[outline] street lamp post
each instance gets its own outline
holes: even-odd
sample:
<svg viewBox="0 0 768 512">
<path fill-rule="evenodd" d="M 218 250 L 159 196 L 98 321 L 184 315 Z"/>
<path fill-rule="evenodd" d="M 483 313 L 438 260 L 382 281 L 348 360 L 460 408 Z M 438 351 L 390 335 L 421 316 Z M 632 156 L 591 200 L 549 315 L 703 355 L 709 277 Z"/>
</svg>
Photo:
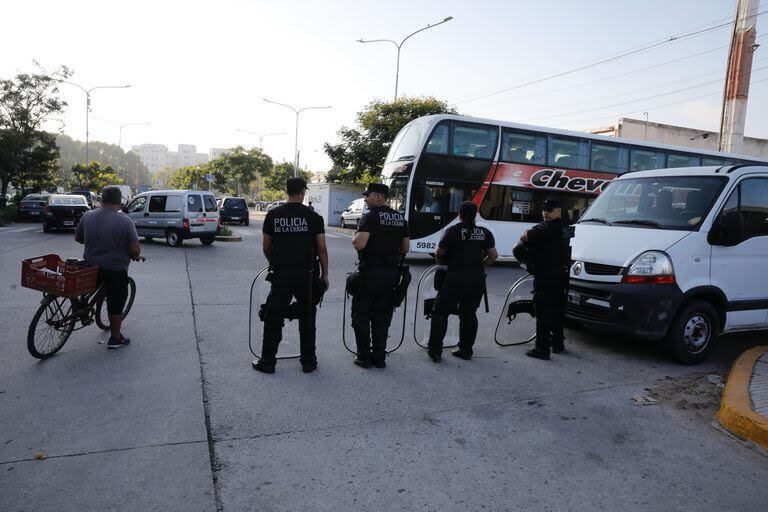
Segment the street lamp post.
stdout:
<svg viewBox="0 0 768 512">
<path fill-rule="evenodd" d="M 89 152 L 89 116 L 91 101 L 90 96 L 91 92 L 97 89 L 106 89 L 127 88 L 131 85 L 108 86 L 96 86 L 88 89 L 78 84 L 64 80 L 57 80 L 60 82 L 69 84 L 77 87 L 84 91 L 86 95 L 86 164 L 90 163 Z"/>
<path fill-rule="evenodd" d="M 356 42 L 365 43 L 371 43 L 384 42 L 393 44 L 397 49 L 396 69 L 395 92 L 394 99 L 397 101 L 399 80 L 399 72 L 400 54 L 402 46 L 409 38 L 418 33 L 438 26 L 452 20 L 453 16 L 448 16 L 438 23 L 432 24 L 428 24 L 427 26 L 415 31 L 404 37 L 400 43 L 389 39 L 381 39 L 365 40 L 361 38 Z"/>
<path fill-rule="evenodd" d="M 332 106 L 311 106 L 298 109 L 292 106 L 262 98 L 266 102 L 287 108 L 294 112 L 296 117 L 295 120 L 295 146 L 294 169 L 294 175 L 295 177 L 299 175 L 298 166 L 298 157 L 299 153 L 298 146 L 298 138 L 299 116 L 304 110 L 319 109 L 328 109 Z"/>
<path fill-rule="evenodd" d="M 241 129 L 237 129 L 236 131 L 252 135 L 256 135 L 259 140 L 259 151 L 263 150 L 263 139 L 270 136 L 275 136 L 286 135 L 286 132 L 276 132 L 268 133 L 260 135 L 258 132 L 245 130 Z"/>
</svg>

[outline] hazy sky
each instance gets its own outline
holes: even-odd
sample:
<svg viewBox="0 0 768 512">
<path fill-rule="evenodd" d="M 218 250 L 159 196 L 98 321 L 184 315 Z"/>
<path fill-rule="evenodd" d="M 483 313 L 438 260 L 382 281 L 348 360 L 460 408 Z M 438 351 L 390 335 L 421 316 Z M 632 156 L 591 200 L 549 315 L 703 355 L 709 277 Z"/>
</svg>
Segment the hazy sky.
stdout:
<svg viewBox="0 0 768 512">
<path fill-rule="evenodd" d="M 152 124 L 124 128 L 122 147 L 147 142 L 167 144 L 173 151 L 178 143 L 196 144 L 199 151 L 239 144 L 258 145 L 256 137 L 236 131 L 287 132 L 285 136 L 265 138 L 264 149 L 277 160 L 293 158 L 293 113 L 262 101 L 263 97 L 298 106 L 333 105 L 332 109 L 302 113 L 299 145 L 304 163 L 314 170 L 328 170 L 329 161 L 322 152 L 322 142 L 335 140 L 339 126 L 353 123 L 355 113 L 373 98 L 391 99 L 394 91 L 395 47 L 387 44 L 359 44 L 360 37 L 398 39 L 423 26 L 453 15 L 454 20 L 413 37 L 402 47 L 400 92 L 410 96 L 435 95 L 465 114 L 572 129 L 592 129 L 612 123 L 621 114 L 640 118 L 646 110 L 650 120 L 716 130 L 719 124 L 721 94 L 730 30 L 723 28 L 568 76 L 481 99 L 471 99 L 542 76 L 576 67 L 691 30 L 725 22 L 733 17 L 734 0 L 622 0 L 392 1 L 355 0 L 295 1 L 290 0 L 144 1 L 37 0 L 25 2 L 6 2 L 0 36 L 0 77 L 30 70 L 33 58 L 50 68 L 63 63 L 76 71 L 72 80 L 87 87 L 127 83 L 133 87 L 123 90 L 96 90 L 92 95 L 91 139 L 117 143 L 118 128 L 97 118 L 119 122 L 146 121 Z M 768 138 L 768 37 L 755 55 L 746 135 Z M 84 93 L 64 84 L 61 89 L 69 104 L 64 119 L 64 132 L 80 140 L 85 138 Z M 768 14 L 758 17 L 758 38 L 765 23 Z"/>
</svg>

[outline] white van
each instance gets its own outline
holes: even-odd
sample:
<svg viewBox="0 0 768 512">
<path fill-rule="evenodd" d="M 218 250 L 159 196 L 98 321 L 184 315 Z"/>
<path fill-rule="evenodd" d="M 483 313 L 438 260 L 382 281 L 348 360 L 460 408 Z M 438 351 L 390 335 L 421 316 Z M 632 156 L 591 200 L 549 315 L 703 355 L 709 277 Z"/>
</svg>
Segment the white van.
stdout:
<svg viewBox="0 0 768 512">
<path fill-rule="evenodd" d="M 220 230 L 219 210 L 214 196 L 210 191 L 187 190 L 158 190 L 141 193 L 122 209 L 133 221 L 139 235 L 150 241 L 154 238 L 165 238 L 167 244 L 173 247 L 180 247 L 185 239 L 199 238 L 203 245 L 212 245 Z"/>
<path fill-rule="evenodd" d="M 679 361 L 690 364 L 704 360 L 721 333 L 768 328 L 768 166 L 749 165 L 666 169 L 626 173 L 614 180 L 586 211 L 576 225 L 572 248 L 567 317 L 580 323 L 640 338 L 664 340 Z"/>
</svg>

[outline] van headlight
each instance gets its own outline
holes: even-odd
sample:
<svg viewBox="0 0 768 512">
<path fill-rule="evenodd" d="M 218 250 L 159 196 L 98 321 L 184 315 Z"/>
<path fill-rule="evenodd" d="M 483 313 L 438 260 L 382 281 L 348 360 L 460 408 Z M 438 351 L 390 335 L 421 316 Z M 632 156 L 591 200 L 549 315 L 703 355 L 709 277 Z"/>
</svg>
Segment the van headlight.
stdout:
<svg viewBox="0 0 768 512">
<path fill-rule="evenodd" d="M 646 251 L 638 256 L 630 265 L 622 278 L 622 283 L 637 284 L 675 284 L 675 279 L 674 270 L 671 260 L 668 255 L 660 251 Z"/>
</svg>

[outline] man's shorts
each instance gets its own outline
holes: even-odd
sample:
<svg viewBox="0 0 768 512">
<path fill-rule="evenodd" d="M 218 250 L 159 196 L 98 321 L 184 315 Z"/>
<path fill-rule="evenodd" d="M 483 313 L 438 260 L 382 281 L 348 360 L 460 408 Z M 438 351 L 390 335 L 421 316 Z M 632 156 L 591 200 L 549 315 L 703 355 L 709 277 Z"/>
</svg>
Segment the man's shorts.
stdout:
<svg viewBox="0 0 768 512">
<path fill-rule="evenodd" d="M 99 268 L 99 283 L 103 283 L 108 313 L 111 316 L 122 314 L 128 295 L 128 275 L 127 271 L 105 269 Z"/>
</svg>

